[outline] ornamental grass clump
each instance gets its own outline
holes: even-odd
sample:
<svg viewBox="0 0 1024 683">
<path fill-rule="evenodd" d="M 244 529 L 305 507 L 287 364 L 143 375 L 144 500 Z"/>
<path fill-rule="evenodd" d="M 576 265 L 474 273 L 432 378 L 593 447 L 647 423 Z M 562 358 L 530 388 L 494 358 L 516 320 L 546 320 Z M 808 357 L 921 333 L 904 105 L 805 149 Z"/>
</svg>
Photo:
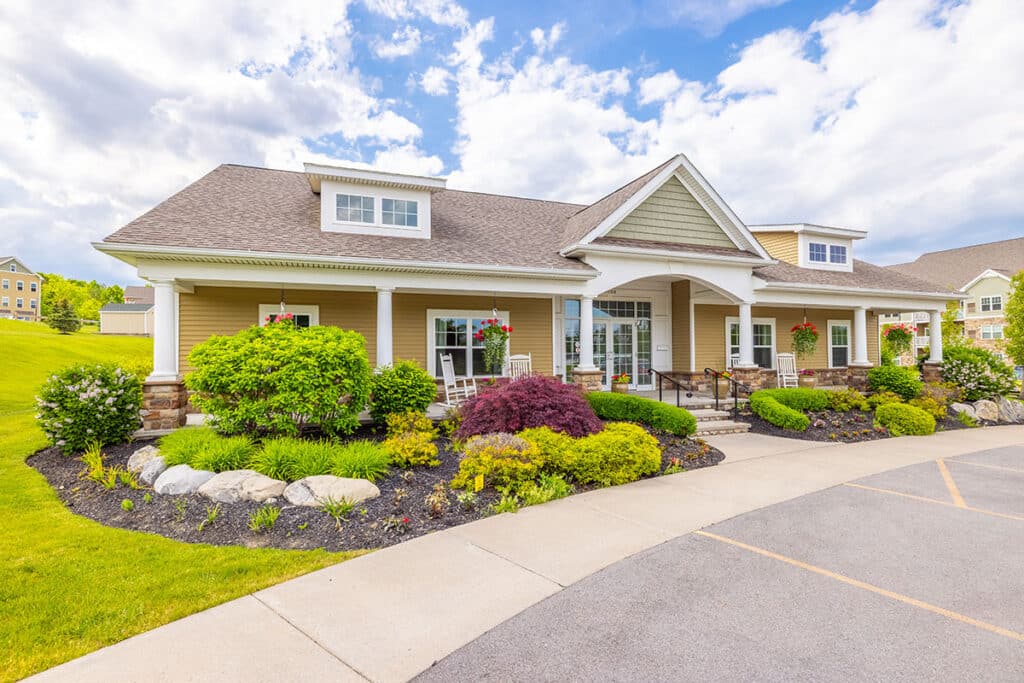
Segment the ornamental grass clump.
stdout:
<svg viewBox="0 0 1024 683">
<path fill-rule="evenodd" d="M 499 432 L 514 433 L 524 429 L 546 426 L 556 431 L 579 437 L 600 431 L 603 425 L 578 387 L 548 377 L 533 376 L 520 379 L 470 400 L 462 407 L 462 421 L 455 433 L 456 438 L 462 440 L 472 436 Z"/>
<path fill-rule="evenodd" d="M 368 401 L 372 375 L 362 334 L 329 326 L 297 327 L 291 319 L 284 318 L 260 326 L 253 326 L 232 336 L 215 336 L 195 346 L 188 356 L 189 364 L 196 369 L 186 375 L 185 384 L 193 393 L 191 400 L 199 410 L 211 415 L 214 424 L 222 433 L 235 434 L 296 436 L 308 430 L 317 430 L 331 435 L 352 433 L 359 425 L 358 416 Z"/>
<path fill-rule="evenodd" d="M 224 437 L 209 427 L 184 427 L 160 438 L 158 443 L 161 455 L 167 467 L 184 463 L 195 469 L 219 472 L 246 468 L 256 451 L 255 445 L 246 436 Z"/>
<path fill-rule="evenodd" d="M 81 451 L 93 443 L 102 445 L 127 441 L 130 436 L 141 425 L 142 385 L 138 377 L 112 365 L 75 365 L 51 376 L 42 386 L 36 400 L 39 424 L 51 444 L 58 447 L 66 455 Z"/>
</svg>

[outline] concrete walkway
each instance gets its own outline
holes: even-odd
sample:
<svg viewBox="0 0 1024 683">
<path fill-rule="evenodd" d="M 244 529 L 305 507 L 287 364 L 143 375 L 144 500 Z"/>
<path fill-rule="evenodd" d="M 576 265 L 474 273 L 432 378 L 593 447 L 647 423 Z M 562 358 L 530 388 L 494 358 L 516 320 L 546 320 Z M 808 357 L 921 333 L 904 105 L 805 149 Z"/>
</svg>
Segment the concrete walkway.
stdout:
<svg viewBox="0 0 1024 683">
<path fill-rule="evenodd" d="M 993 427 L 847 445 L 823 444 L 751 434 L 728 435 L 708 440 L 728 454 L 721 466 L 595 491 L 435 533 L 295 579 L 145 633 L 40 674 L 36 679 L 57 681 L 160 680 L 287 680 L 304 679 L 400 681 L 409 679 L 438 660 L 539 601 L 601 569 L 650 547 L 735 516 L 866 476 L 929 460 L 1024 443 L 1024 427 Z"/>
</svg>

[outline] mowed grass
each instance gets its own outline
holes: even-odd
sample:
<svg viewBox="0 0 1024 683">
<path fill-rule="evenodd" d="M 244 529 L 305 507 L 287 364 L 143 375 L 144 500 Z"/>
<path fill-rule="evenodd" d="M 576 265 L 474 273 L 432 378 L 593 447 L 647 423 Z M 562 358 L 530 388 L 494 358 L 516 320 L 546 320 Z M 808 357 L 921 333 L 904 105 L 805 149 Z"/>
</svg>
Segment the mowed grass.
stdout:
<svg viewBox="0 0 1024 683">
<path fill-rule="evenodd" d="M 42 325 L 0 319 L 0 481 L 0 681 L 15 680 L 176 619 L 273 584 L 352 557 L 358 553 L 329 553 L 322 551 L 290 551 L 184 544 L 157 536 L 109 528 L 77 516 L 65 508 L 45 479 L 25 463 L 25 457 L 47 444 L 34 419 L 34 395 L 39 385 L 55 370 L 74 363 L 150 358 L 152 341 L 148 339 L 105 337 L 89 332 L 60 336 Z"/>
</svg>

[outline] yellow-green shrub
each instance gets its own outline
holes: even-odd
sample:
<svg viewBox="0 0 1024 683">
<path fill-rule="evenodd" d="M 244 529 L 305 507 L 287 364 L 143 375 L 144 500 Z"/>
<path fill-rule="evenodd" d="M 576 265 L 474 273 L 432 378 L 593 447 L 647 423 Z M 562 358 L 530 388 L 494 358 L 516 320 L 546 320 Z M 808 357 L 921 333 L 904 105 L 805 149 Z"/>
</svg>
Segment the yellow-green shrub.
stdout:
<svg viewBox="0 0 1024 683">
<path fill-rule="evenodd" d="M 567 471 L 567 462 L 572 456 L 572 452 L 575 447 L 576 439 L 560 432 L 556 432 L 548 427 L 538 427 L 520 431 L 518 436 L 536 447 L 540 456 L 544 462 L 544 469 L 549 472 L 555 473 Z"/>
<path fill-rule="evenodd" d="M 514 435 L 505 433 L 497 433 L 472 437 L 466 442 L 464 459 L 460 462 L 458 473 L 451 482 L 452 488 L 471 488 L 477 476 L 484 475 L 484 486 L 492 486 L 496 488 L 513 489 L 535 479 L 538 475 L 543 464 L 538 448 L 526 440 Z"/>
<path fill-rule="evenodd" d="M 855 389 L 847 388 L 846 389 L 830 391 L 828 393 L 829 409 L 839 412 L 846 412 L 852 410 L 868 410 L 868 405 L 865 396 Z"/>
<path fill-rule="evenodd" d="M 565 465 L 566 473 L 578 482 L 599 484 L 605 486 L 622 484 L 634 481 L 645 475 L 655 474 L 660 470 L 661 450 L 657 440 L 641 427 L 627 423 L 609 423 L 603 431 L 578 439 L 569 453 Z"/>
<path fill-rule="evenodd" d="M 383 447 L 393 465 L 404 468 L 415 466 L 436 466 L 440 464 L 438 457 L 438 449 L 434 441 L 437 437 L 437 431 L 432 422 L 424 413 L 410 412 L 389 414 L 386 419 L 388 437 L 383 443 Z"/>
<path fill-rule="evenodd" d="M 904 403 L 903 399 L 896 393 L 889 391 L 881 391 L 873 394 L 866 399 L 868 405 L 870 409 L 874 410 L 881 405 L 893 403 Z"/>
<path fill-rule="evenodd" d="M 937 420 L 941 420 L 947 417 L 948 410 L 945 403 L 931 396 L 923 395 L 908 402 L 908 405 L 916 407 L 921 409 L 933 416 Z"/>
<path fill-rule="evenodd" d="M 932 434 L 935 430 L 935 419 L 931 414 L 917 407 L 911 405 L 898 403 L 890 403 L 879 406 L 876 412 L 876 420 L 887 429 L 892 436 L 915 435 L 925 435 Z"/>
</svg>

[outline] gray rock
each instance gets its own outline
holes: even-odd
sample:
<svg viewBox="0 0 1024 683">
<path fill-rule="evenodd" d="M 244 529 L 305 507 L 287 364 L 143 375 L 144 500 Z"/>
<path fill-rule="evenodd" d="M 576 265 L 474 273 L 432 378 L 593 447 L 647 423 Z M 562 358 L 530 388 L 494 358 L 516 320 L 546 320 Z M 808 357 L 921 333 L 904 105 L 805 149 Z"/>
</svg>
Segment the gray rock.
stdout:
<svg viewBox="0 0 1024 683">
<path fill-rule="evenodd" d="M 208 471 L 196 470 L 185 464 L 180 464 L 166 469 L 156 480 L 153 486 L 156 493 L 166 495 L 182 494 L 195 492 L 202 485 L 215 476 L 213 472 Z"/>
<path fill-rule="evenodd" d="M 197 492 L 218 502 L 227 503 L 233 503 L 245 500 L 260 502 L 281 494 L 287 486 L 285 482 L 276 480 L 251 470 L 235 470 L 218 473 L 199 487 Z"/>
<path fill-rule="evenodd" d="M 157 479 L 167 468 L 164 458 L 161 456 L 156 456 L 145 463 L 139 475 L 140 480 L 147 485 L 152 485 Z"/>
<path fill-rule="evenodd" d="M 977 420 L 977 415 L 973 406 L 965 403 L 953 403 L 950 407 L 955 414 L 966 413 L 972 420 Z"/>
<path fill-rule="evenodd" d="M 343 478 L 330 475 L 316 475 L 299 480 L 287 486 L 283 493 L 285 499 L 293 505 L 317 507 L 327 500 L 340 500 L 344 499 L 354 503 L 380 496 L 380 490 L 371 482 L 361 479 Z"/>
<path fill-rule="evenodd" d="M 129 471 L 137 473 L 141 472 L 146 464 L 153 459 L 159 457 L 159 449 L 153 445 L 148 445 L 134 451 L 128 460 L 127 467 Z"/>
<path fill-rule="evenodd" d="M 980 400 L 974 403 L 974 407 L 977 418 L 989 422 L 998 422 L 1000 414 L 998 405 L 992 401 L 986 400 Z"/>
<path fill-rule="evenodd" d="M 997 402 L 1001 421 L 1009 423 L 1019 424 L 1024 422 L 1024 403 L 1018 400 L 1000 396 Z"/>
</svg>

